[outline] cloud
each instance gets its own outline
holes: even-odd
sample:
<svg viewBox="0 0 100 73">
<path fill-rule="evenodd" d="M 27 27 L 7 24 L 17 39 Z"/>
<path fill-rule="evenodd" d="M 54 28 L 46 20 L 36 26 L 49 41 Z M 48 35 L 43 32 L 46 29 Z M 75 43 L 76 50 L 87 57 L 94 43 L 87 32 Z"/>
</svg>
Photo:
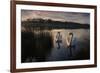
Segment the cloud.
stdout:
<svg viewBox="0 0 100 73">
<path fill-rule="evenodd" d="M 36 18 L 50 19 L 54 20 L 63 21 L 75 22 L 80 23 L 85 23 L 89 24 L 90 22 L 90 14 L 89 13 L 85 13 L 73 12 L 64 12 L 50 11 L 43 11 L 29 10 L 21 10 L 22 22 L 24 20 Z"/>
</svg>

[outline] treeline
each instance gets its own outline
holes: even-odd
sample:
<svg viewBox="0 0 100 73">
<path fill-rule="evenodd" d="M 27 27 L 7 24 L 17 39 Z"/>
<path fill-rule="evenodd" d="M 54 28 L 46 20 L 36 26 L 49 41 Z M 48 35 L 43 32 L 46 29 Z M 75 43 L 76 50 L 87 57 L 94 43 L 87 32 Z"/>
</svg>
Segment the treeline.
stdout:
<svg viewBox="0 0 100 73">
<path fill-rule="evenodd" d="M 40 27 L 42 30 L 42 28 L 53 29 L 63 29 L 61 28 L 65 29 L 63 28 L 68 29 L 83 29 L 81 28 L 85 29 L 89 29 L 90 27 L 90 25 L 88 24 L 84 24 L 72 22 L 70 22 L 64 21 L 66 22 L 62 21 L 56 21 L 49 19 L 43 19 L 39 18 L 41 19 L 29 19 L 26 21 L 22 21 L 22 26 L 25 27 L 34 27 L 32 28 L 36 27 Z"/>
</svg>

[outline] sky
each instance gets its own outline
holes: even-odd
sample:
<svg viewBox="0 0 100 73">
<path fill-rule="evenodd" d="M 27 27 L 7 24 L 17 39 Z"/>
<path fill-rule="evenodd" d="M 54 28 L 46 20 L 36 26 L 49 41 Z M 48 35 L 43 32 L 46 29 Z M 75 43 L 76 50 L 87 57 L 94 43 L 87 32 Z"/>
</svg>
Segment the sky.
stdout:
<svg viewBox="0 0 100 73">
<path fill-rule="evenodd" d="M 73 12 L 64 12 L 50 11 L 46 11 L 32 10 L 21 10 L 21 20 L 24 21 L 24 20 L 36 18 L 37 19 L 38 18 L 47 19 L 51 19 L 57 21 L 64 21 L 73 22 L 85 24 L 90 24 L 90 14 L 89 13 L 85 13 Z"/>
</svg>

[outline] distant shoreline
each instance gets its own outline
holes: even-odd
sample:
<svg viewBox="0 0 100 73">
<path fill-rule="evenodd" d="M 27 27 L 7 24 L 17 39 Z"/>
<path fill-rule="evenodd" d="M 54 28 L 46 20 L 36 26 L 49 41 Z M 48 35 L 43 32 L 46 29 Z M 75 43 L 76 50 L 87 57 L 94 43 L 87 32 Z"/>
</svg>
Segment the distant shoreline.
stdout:
<svg viewBox="0 0 100 73">
<path fill-rule="evenodd" d="M 84 24 L 72 22 L 69 22 L 65 21 L 67 22 L 59 21 L 55 21 L 50 19 L 44 20 L 46 19 L 33 19 L 31 20 L 23 21 L 21 22 L 21 26 L 26 28 L 29 27 L 38 28 L 43 29 L 41 28 L 46 29 L 63 29 L 61 28 L 66 29 L 89 29 L 90 27 L 90 25 L 88 24 Z"/>
</svg>

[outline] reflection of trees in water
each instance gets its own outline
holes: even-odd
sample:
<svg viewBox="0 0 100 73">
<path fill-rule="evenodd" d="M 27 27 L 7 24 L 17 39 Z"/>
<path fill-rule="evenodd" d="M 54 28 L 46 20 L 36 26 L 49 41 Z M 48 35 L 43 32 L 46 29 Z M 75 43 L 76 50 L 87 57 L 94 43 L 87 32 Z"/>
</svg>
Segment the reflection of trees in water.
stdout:
<svg viewBox="0 0 100 73">
<path fill-rule="evenodd" d="M 45 58 L 50 51 L 51 51 L 52 45 L 52 38 L 50 32 L 50 30 L 33 29 L 32 33 L 31 31 L 29 32 L 22 32 L 21 35 L 21 43 L 22 47 L 21 45 L 22 51 L 21 49 L 22 53 L 21 56 L 22 62 L 26 62 L 25 61 L 27 58 L 31 60 L 31 57 L 36 59 L 36 61 L 45 61 Z"/>
<path fill-rule="evenodd" d="M 22 44 L 21 42 L 22 48 L 21 52 L 22 50 L 21 54 L 22 52 L 21 62 L 37 62 L 50 61 L 48 60 L 53 61 L 54 61 L 58 60 L 56 61 L 69 60 L 82 60 L 89 59 L 90 57 L 90 42 L 88 34 L 89 32 L 86 31 L 88 30 L 70 30 L 66 29 L 65 31 L 63 30 L 60 35 L 62 35 L 62 45 L 60 45 L 60 48 L 62 49 L 57 49 L 56 51 L 56 49 L 58 45 L 57 43 L 55 42 L 53 42 L 57 39 L 56 36 L 57 34 L 55 33 L 59 32 L 58 30 L 54 31 L 51 29 L 52 30 L 45 28 L 41 28 L 43 29 L 37 28 L 28 28 L 30 29 L 24 29 L 26 30 L 21 32 L 22 37 L 21 35 L 22 40 L 21 38 Z M 74 37 L 72 41 L 73 42 L 71 46 L 70 44 L 68 48 L 68 42 L 67 44 L 66 41 L 66 36 L 68 37 L 69 34 L 66 34 L 69 32 L 73 32 Z M 67 38 L 67 41 L 70 43 L 68 40 Z M 57 45 L 53 45 L 56 43 Z M 75 47 L 74 45 L 75 43 Z M 79 33 L 80 32 L 82 33 Z"/>
</svg>

